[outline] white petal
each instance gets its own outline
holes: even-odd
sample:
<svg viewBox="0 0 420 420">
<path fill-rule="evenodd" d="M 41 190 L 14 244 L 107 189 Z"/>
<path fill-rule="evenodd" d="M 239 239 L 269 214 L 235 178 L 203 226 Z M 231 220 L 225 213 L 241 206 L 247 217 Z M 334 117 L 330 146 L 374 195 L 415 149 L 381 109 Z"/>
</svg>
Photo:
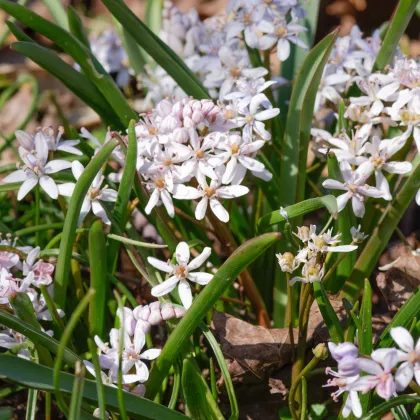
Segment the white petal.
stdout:
<svg viewBox="0 0 420 420">
<path fill-rule="evenodd" d="M 137 322 L 134 333 L 134 346 L 137 354 L 138 352 L 138 355 L 144 346 L 146 341 L 146 338 L 143 330 L 142 323 Z"/>
<path fill-rule="evenodd" d="M 69 182 L 70 183 L 66 183 L 58 185 L 58 190 L 60 195 L 68 197 L 71 197 L 74 191 L 75 185 L 77 184 L 73 183 Z"/>
<path fill-rule="evenodd" d="M 351 252 L 358 248 L 358 246 L 354 245 L 343 245 L 339 246 L 329 247 L 327 248 L 328 252 Z"/>
<path fill-rule="evenodd" d="M 148 257 L 147 260 L 151 265 L 159 270 L 167 273 L 171 273 L 173 271 L 173 267 L 167 263 L 160 260 L 156 258 L 152 257 Z"/>
<path fill-rule="evenodd" d="M 328 189 L 341 190 L 346 190 L 346 188 L 343 183 L 333 179 L 326 179 L 322 184 L 323 187 Z"/>
<path fill-rule="evenodd" d="M 403 174 L 404 174 L 411 171 L 412 169 L 412 164 L 409 162 L 388 162 L 383 165 L 383 169 L 390 173 Z"/>
<path fill-rule="evenodd" d="M 23 199 L 38 183 L 38 177 L 31 177 L 24 181 L 20 188 L 18 192 L 17 198 L 19 201 Z"/>
<path fill-rule="evenodd" d="M 160 284 L 152 288 L 151 293 L 153 296 L 158 297 L 165 295 L 171 292 L 176 286 L 179 280 L 176 276 L 173 276 L 166 280 Z"/>
<path fill-rule="evenodd" d="M 75 160 L 74 162 L 73 160 L 71 167 L 73 175 L 76 179 L 77 180 L 79 179 L 84 170 L 84 168 L 82 164 L 79 161 Z"/>
<path fill-rule="evenodd" d="M 145 382 L 148 380 L 149 376 L 149 371 L 146 365 L 142 361 L 138 360 L 135 364 L 136 370 L 136 375 L 138 378 L 135 382 L 139 381 L 140 382 Z"/>
<path fill-rule="evenodd" d="M 82 204 L 82 206 L 80 214 L 78 220 L 78 226 L 80 227 L 84 219 L 89 212 L 91 208 L 91 200 L 86 196 Z"/>
<path fill-rule="evenodd" d="M 395 375 L 396 389 L 400 392 L 405 390 L 414 376 L 414 369 L 412 364 L 408 362 L 403 362 L 399 367 Z"/>
<path fill-rule="evenodd" d="M 290 54 L 290 44 L 287 39 L 283 38 L 278 41 L 277 48 L 277 55 L 280 61 L 286 61 Z"/>
<path fill-rule="evenodd" d="M 209 247 L 205 247 L 201 254 L 194 258 L 188 265 L 188 270 L 192 271 L 198 268 L 208 259 L 211 254 L 211 248 Z"/>
<path fill-rule="evenodd" d="M 217 196 L 221 198 L 225 198 L 228 199 L 242 196 L 248 193 L 249 192 L 249 188 L 241 185 L 230 185 L 232 186 L 227 186 L 219 188 L 217 191 Z"/>
<path fill-rule="evenodd" d="M 201 285 L 205 285 L 209 283 L 214 276 L 213 274 L 202 272 L 191 272 L 187 275 L 188 279 L 196 283 Z"/>
<path fill-rule="evenodd" d="M 356 217 L 363 217 L 365 212 L 365 207 L 363 202 L 354 195 L 352 198 L 352 205 L 353 211 Z"/>
<path fill-rule="evenodd" d="M 264 164 L 248 156 L 239 156 L 238 158 L 241 164 L 248 169 L 252 171 L 261 172 L 265 169 L 265 168 Z"/>
<path fill-rule="evenodd" d="M 159 190 L 156 188 L 151 195 L 147 204 L 145 208 L 145 212 L 146 214 L 150 214 L 152 210 L 156 205 L 158 203 L 160 194 L 159 195 Z"/>
<path fill-rule="evenodd" d="M 147 350 L 140 355 L 141 359 L 149 360 L 153 360 L 157 358 L 160 354 L 161 353 L 161 349 L 151 349 Z"/>
<path fill-rule="evenodd" d="M 27 178 L 26 174 L 24 170 L 19 170 L 15 171 L 10 174 L 2 180 L 3 182 L 8 183 L 24 182 Z"/>
<path fill-rule="evenodd" d="M 391 328 L 390 334 L 393 339 L 402 350 L 408 353 L 414 349 L 414 342 L 413 338 L 407 329 L 406 329 L 402 327 L 394 327 L 396 328 Z"/>
<path fill-rule="evenodd" d="M 106 188 L 101 191 L 101 196 L 100 200 L 108 202 L 116 202 L 118 193 L 114 190 L 112 189 Z"/>
<path fill-rule="evenodd" d="M 110 225 L 111 223 L 104 208 L 99 202 L 95 200 L 95 201 L 92 202 L 92 210 L 95 215 L 103 221 L 103 223 Z"/>
<path fill-rule="evenodd" d="M 44 172 L 47 174 L 57 173 L 58 172 L 67 169 L 72 168 L 72 163 L 68 161 L 64 160 L 54 160 L 49 162 L 45 165 Z"/>
<path fill-rule="evenodd" d="M 58 190 L 57 186 L 52 178 L 44 175 L 40 177 L 39 182 L 42 189 L 53 199 L 57 199 L 58 195 Z"/>
<path fill-rule="evenodd" d="M 185 308 L 187 309 L 191 306 L 192 302 L 192 296 L 191 289 L 189 283 L 185 280 L 181 280 L 178 287 L 178 292 L 182 303 Z"/>
<path fill-rule="evenodd" d="M 173 190 L 173 197 L 176 199 L 180 199 L 191 200 L 199 198 L 202 196 L 202 193 L 197 189 L 193 187 L 186 186 L 183 184 L 175 184 Z"/>
<path fill-rule="evenodd" d="M 274 118 L 275 117 L 280 114 L 280 109 L 276 108 L 271 108 L 273 109 L 269 109 L 256 113 L 254 116 L 254 118 L 259 121 L 263 121 Z"/>
<path fill-rule="evenodd" d="M 183 265 L 187 265 L 190 258 L 190 252 L 188 244 L 185 242 L 181 242 L 176 246 L 175 256 L 178 263 Z"/>
<path fill-rule="evenodd" d="M 206 212 L 208 203 L 208 199 L 207 197 L 203 197 L 201 201 L 198 204 L 195 210 L 195 216 L 197 220 L 201 220 L 204 219 Z"/>
<path fill-rule="evenodd" d="M 162 190 L 161 189 L 160 196 L 162 201 L 166 209 L 168 214 L 170 217 L 174 217 L 175 212 L 173 204 L 172 199 L 169 193 L 166 189 Z"/>
<path fill-rule="evenodd" d="M 217 199 L 213 198 L 211 199 L 210 200 L 210 206 L 212 211 L 216 216 L 218 219 L 225 223 L 229 222 L 229 214 L 227 211 Z"/>
</svg>

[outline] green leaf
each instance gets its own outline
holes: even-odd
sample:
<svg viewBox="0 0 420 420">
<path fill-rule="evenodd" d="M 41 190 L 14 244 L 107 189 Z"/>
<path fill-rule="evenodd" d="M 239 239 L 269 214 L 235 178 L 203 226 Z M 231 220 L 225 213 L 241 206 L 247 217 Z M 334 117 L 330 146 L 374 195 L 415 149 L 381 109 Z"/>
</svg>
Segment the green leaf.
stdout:
<svg viewBox="0 0 420 420">
<path fill-rule="evenodd" d="M 163 380 L 171 367 L 175 362 L 179 349 L 185 342 L 199 325 L 207 313 L 227 289 L 236 279 L 239 274 L 260 255 L 281 238 L 280 233 L 268 233 L 252 239 L 246 242 L 235 251 L 219 269 L 212 280 L 201 292 L 195 300 L 167 341 L 160 356 L 156 361 L 151 374 L 146 392 L 147 396 L 153 398 L 158 391 Z"/>
<path fill-rule="evenodd" d="M 81 416 L 81 409 L 83 397 L 83 388 L 84 384 L 85 368 L 81 362 L 77 362 L 75 370 L 75 380 L 74 380 L 69 413 L 69 420 L 79 420 Z"/>
<path fill-rule="evenodd" d="M 320 282 L 314 282 L 313 285 L 316 299 L 322 316 L 332 341 L 336 344 L 338 344 L 344 341 L 344 333 L 340 322 L 327 296 L 322 283 Z"/>
<path fill-rule="evenodd" d="M 332 214 L 337 214 L 337 203 L 335 197 L 332 195 L 328 195 L 323 197 L 310 199 L 301 202 L 287 207 L 284 209 L 286 212 L 289 220 L 302 216 L 306 214 L 325 207 Z M 258 232 L 265 232 L 269 227 L 280 223 L 284 223 L 286 220 L 283 215 L 281 215 L 279 210 L 276 210 L 261 217 L 258 222 L 257 227 Z"/>
<path fill-rule="evenodd" d="M 373 67 L 373 71 L 383 71 L 387 65 L 391 64 L 395 56 L 398 44 L 412 17 L 416 9 L 419 0 L 400 0 L 395 12 L 394 10 L 392 21 L 387 31 L 382 45 L 377 56 Z"/>
<path fill-rule="evenodd" d="M 401 396 L 394 397 L 387 401 L 386 401 L 372 409 L 369 413 L 362 418 L 362 420 L 375 420 L 381 418 L 393 408 L 399 406 L 399 405 L 420 403 L 420 397 L 412 395 L 399 395 Z"/>
<path fill-rule="evenodd" d="M 39 391 L 31 389 L 28 391 L 28 395 L 26 407 L 26 415 L 25 420 L 35 420 L 37 404 L 38 392 Z"/>
<path fill-rule="evenodd" d="M 364 294 L 361 307 L 360 313 L 361 329 L 358 329 L 358 339 L 359 351 L 363 354 L 370 355 L 372 352 L 372 344 L 373 340 L 372 329 L 372 292 L 370 283 L 368 279 L 365 279 L 364 284 Z M 363 395 L 362 393 L 360 396 L 360 400 L 364 414 L 369 412 L 371 398 L 371 393 L 368 393 Z"/>
<path fill-rule="evenodd" d="M 138 116 L 130 107 L 112 77 L 107 73 L 99 62 L 83 44 L 69 33 L 62 28 L 54 24 L 43 18 L 26 8 L 7 0 L 0 0 L 0 8 L 11 15 L 24 24 L 48 38 L 71 56 L 80 66 L 84 74 L 92 81 L 108 102 L 109 106 L 114 110 L 123 124 L 128 125 L 130 119 L 134 119 Z"/>
<path fill-rule="evenodd" d="M 128 126 L 128 145 L 126 155 L 126 160 L 124 169 L 118 192 L 116 203 L 114 208 L 112 225 L 111 226 L 111 232 L 115 233 L 116 231 L 114 224 L 117 224 L 120 230 L 124 231 L 129 217 L 128 207 L 131 194 L 133 189 L 134 179 L 136 173 L 137 153 L 137 140 L 135 132 L 135 123 L 133 119 Z M 117 267 L 118 253 L 120 247 L 119 243 L 115 241 L 111 241 L 108 245 L 108 260 L 110 272 L 114 273 Z"/>
<path fill-rule="evenodd" d="M 0 193 L 5 192 L 14 191 L 19 189 L 22 184 L 21 182 L 17 183 L 11 183 L 0 185 Z"/>
<path fill-rule="evenodd" d="M 9 300 L 11 305 L 14 310 L 17 317 L 23 321 L 31 325 L 35 330 L 41 331 L 42 329 L 40 324 L 36 317 L 32 303 L 29 297 L 26 293 L 22 293 L 18 292 L 10 295 Z M 38 343 L 34 342 L 36 350 L 37 350 L 40 362 L 48 366 L 52 366 L 53 362 L 51 355 L 47 349 Z"/>
<path fill-rule="evenodd" d="M 124 128 L 118 117 L 106 104 L 105 99 L 93 83 L 85 76 L 73 68 L 51 51 L 34 43 L 22 42 L 18 42 L 13 44 L 12 48 L 16 51 L 26 56 L 53 75 L 89 106 L 107 121 L 112 122 L 116 128 Z"/>
<path fill-rule="evenodd" d="M 385 249 L 394 231 L 409 205 L 415 196 L 420 187 L 420 164 L 417 164 L 409 178 L 406 181 L 392 202 L 389 203 L 384 212 L 357 261 L 350 276 L 344 286 L 343 290 L 343 294 L 350 302 L 354 303 L 360 295 L 364 279 L 369 278 L 378 261 L 380 256 Z"/>
<path fill-rule="evenodd" d="M 64 225 L 62 239 L 60 243 L 60 250 L 57 261 L 56 272 L 54 287 L 54 292 L 55 302 L 63 309 L 67 294 L 67 286 L 70 270 L 70 263 L 72 256 L 72 249 L 76 234 L 77 224 L 83 201 L 96 175 L 109 157 L 118 143 L 116 139 L 112 139 L 105 144 L 86 167 L 76 184 L 72 197 L 71 197 Z"/>
<path fill-rule="evenodd" d="M 60 1 L 61 0 L 42 0 L 48 9 L 57 24 L 63 28 L 67 30 L 69 29 L 69 24 L 68 24 L 66 12 L 63 6 Z"/>
<path fill-rule="evenodd" d="M 327 36 L 310 51 L 303 64 L 298 76 L 292 93 L 287 120 L 283 150 L 283 159 L 280 176 L 282 188 L 280 191 L 280 201 L 282 205 L 289 205 L 303 200 L 305 187 L 307 155 L 316 94 L 318 89 L 324 67 L 328 59 L 337 35 L 337 31 Z"/>
<path fill-rule="evenodd" d="M 163 1 L 161 0 L 147 0 L 145 18 L 145 22 L 149 29 L 151 29 L 155 35 L 159 36 L 161 28 L 162 17 L 162 13 Z"/>
<path fill-rule="evenodd" d="M 182 382 L 181 380 L 184 398 L 191 418 L 195 420 L 211 420 L 224 419 L 210 391 L 200 370 L 198 369 L 191 356 L 190 356 L 183 360 Z"/>
<path fill-rule="evenodd" d="M 78 39 L 82 43 L 90 50 L 90 45 L 88 37 L 82 22 L 79 16 L 73 7 L 69 6 L 67 10 L 67 15 L 69 26 L 70 31 L 74 37 Z"/>
<path fill-rule="evenodd" d="M 89 251 L 90 273 L 90 287 L 96 290 L 96 293 L 91 300 L 89 308 L 89 324 L 91 336 L 98 335 L 100 338 L 104 336 L 105 319 L 107 299 L 107 293 L 109 293 L 109 283 L 107 275 L 107 260 L 105 235 L 103 229 L 103 225 L 101 220 L 96 220 L 92 225 L 89 234 Z"/>
<path fill-rule="evenodd" d="M 57 354 L 59 343 L 58 341 L 42 331 L 35 328 L 30 324 L 15 317 L 4 311 L 0 310 L 0 323 L 11 329 L 20 333 L 36 344 L 38 344 L 44 347 L 54 354 Z M 64 362 L 72 366 L 80 359 L 76 354 L 69 349 L 67 347 L 64 352 Z"/>
<path fill-rule="evenodd" d="M 47 391 L 53 391 L 53 373 L 52 369 L 34 363 L 14 356 L 4 355 L 0 355 L 0 376 L 27 387 Z M 124 391 L 124 399 L 127 413 L 134 418 L 143 418 L 159 420 L 177 420 L 188 419 L 184 415 L 148 400 Z M 118 406 L 117 389 L 109 386 L 104 386 L 105 402 L 108 408 L 113 411 L 118 411 Z M 85 380 L 83 392 L 83 398 L 97 405 L 97 401 L 96 382 L 89 380 Z M 61 373 L 60 390 L 64 393 L 71 394 L 73 387 L 75 376 L 64 372 Z"/>
<path fill-rule="evenodd" d="M 185 64 L 181 58 L 161 40 L 122 2 L 114 0 L 101 0 L 113 15 L 130 34 L 139 45 L 172 77 L 186 94 L 192 96 L 196 99 L 205 99 L 210 98 L 209 94 L 195 75 Z"/>
<path fill-rule="evenodd" d="M 349 252 L 339 264 L 336 271 L 336 276 L 331 277 L 326 283 L 326 289 L 332 291 L 332 293 L 338 293 L 349 276 L 356 262 L 357 256 L 357 252 Z M 350 206 L 346 206 L 342 211 L 337 214 L 337 220 L 336 224 L 338 233 L 341 234 L 340 238 L 341 244 L 346 245 L 350 244 L 352 241 L 352 236 L 350 231 L 351 227 L 355 225 L 355 218 L 353 212 L 350 208 Z M 339 181 L 343 181 L 338 161 L 334 153 L 330 152 L 328 155 L 328 177 Z M 334 191 L 334 196 L 338 196 L 341 192 Z"/>
</svg>

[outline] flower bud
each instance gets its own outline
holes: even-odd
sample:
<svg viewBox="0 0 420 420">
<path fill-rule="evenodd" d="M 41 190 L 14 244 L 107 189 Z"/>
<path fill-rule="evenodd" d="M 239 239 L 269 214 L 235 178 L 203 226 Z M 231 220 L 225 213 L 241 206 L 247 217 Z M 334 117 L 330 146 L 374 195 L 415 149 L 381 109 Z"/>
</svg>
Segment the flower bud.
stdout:
<svg viewBox="0 0 420 420">
<path fill-rule="evenodd" d="M 101 418 L 101 413 L 99 408 L 96 408 L 93 413 L 93 417 L 97 418 Z M 108 420 L 110 419 L 110 416 L 108 412 L 106 410 L 105 413 L 105 419 Z"/>
<path fill-rule="evenodd" d="M 354 359 L 358 358 L 358 348 L 353 344 L 349 342 L 339 343 L 341 344 L 337 345 L 329 341 L 328 346 L 332 356 L 336 361 L 340 362 L 343 358 L 347 357 L 351 357 Z"/>
<path fill-rule="evenodd" d="M 320 343 L 312 350 L 315 357 L 319 359 L 324 360 L 328 357 L 328 350 L 326 345 L 324 344 L 326 343 Z"/>
</svg>

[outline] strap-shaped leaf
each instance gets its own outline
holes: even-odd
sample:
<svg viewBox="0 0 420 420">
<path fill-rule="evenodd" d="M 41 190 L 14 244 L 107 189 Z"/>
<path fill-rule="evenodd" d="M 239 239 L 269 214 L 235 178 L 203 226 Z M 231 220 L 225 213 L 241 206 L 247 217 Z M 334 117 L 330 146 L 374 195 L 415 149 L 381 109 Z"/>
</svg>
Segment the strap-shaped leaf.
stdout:
<svg viewBox="0 0 420 420">
<path fill-rule="evenodd" d="M 400 0 L 400 1 L 393 15 L 392 21 L 387 31 L 382 45 L 379 51 L 374 64 L 373 70 L 384 70 L 387 65 L 391 64 L 396 52 L 398 44 L 416 9 L 419 0 Z"/>
<path fill-rule="evenodd" d="M 283 187 L 280 191 L 280 201 L 282 205 L 288 205 L 304 200 L 304 191 L 306 176 L 306 167 L 308 146 L 312 124 L 313 112 L 315 102 L 315 98 L 321 78 L 324 67 L 327 61 L 334 43 L 337 36 L 337 31 L 327 36 L 314 47 L 307 56 L 303 64 L 298 76 L 292 93 L 287 120 L 283 150 L 283 160 L 281 168 L 281 184 Z"/>
<path fill-rule="evenodd" d="M 185 64 L 175 52 L 171 49 L 162 41 L 122 2 L 114 0 L 101 0 L 113 15 L 130 34 L 137 43 L 174 79 L 187 95 L 191 95 L 196 99 L 205 99 L 210 97 L 208 92 L 190 69 Z"/>
<path fill-rule="evenodd" d="M 96 86 L 106 99 L 110 107 L 113 108 L 123 124 L 128 125 L 130 119 L 137 119 L 137 114 L 130 107 L 116 84 L 112 78 L 104 69 L 97 59 L 92 55 L 88 48 L 72 35 L 62 28 L 45 19 L 28 9 L 8 0 L 0 0 L 0 8 L 14 17 L 19 21 L 48 38 L 73 58 L 80 66 L 83 72 Z"/>
<path fill-rule="evenodd" d="M 281 238 L 280 233 L 268 233 L 252 239 L 246 242 L 235 251 L 219 269 L 211 281 L 198 296 L 177 327 L 170 336 L 160 356 L 156 361 L 149 380 L 146 395 L 152 398 L 158 391 L 162 383 L 170 368 L 174 363 L 181 347 L 199 325 L 206 314 L 212 307 L 226 290 L 236 279 L 239 274 L 260 255 Z"/>
<path fill-rule="evenodd" d="M 7 378 L 11 381 L 33 389 L 38 389 L 46 391 L 51 391 L 54 389 L 53 384 L 53 370 L 43 366 L 18 357 L 7 355 L 0 355 L 0 376 Z M 160 420 L 179 420 L 188 419 L 184 415 L 154 402 L 124 391 L 124 398 L 125 406 L 129 415 L 136 419 L 141 418 Z M 118 405 L 117 388 L 104 386 L 105 403 L 107 407 L 113 411 L 118 411 Z M 97 405 L 97 393 L 95 381 L 85 380 L 83 390 L 83 398 Z M 62 372 L 60 378 L 60 390 L 64 393 L 71 394 L 75 377 L 73 375 Z"/>
<path fill-rule="evenodd" d="M 299 217 L 316 210 L 326 207 L 331 214 L 337 214 L 337 203 L 335 197 L 332 195 L 328 195 L 320 198 L 309 199 L 293 205 L 289 206 L 284 209 L 289 220 Z M 277 224 L 286 222 L 285 218 L 278 209 L 261 217 L 258 222 L 257 227 L 258 232 L 265 232 L 269 227 Z"/>
</svg>

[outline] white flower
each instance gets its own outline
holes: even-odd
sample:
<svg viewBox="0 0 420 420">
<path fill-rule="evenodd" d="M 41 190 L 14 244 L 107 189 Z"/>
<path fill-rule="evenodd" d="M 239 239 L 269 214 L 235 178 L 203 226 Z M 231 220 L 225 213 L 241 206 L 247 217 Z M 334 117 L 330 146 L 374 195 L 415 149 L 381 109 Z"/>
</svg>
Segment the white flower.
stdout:
<svg viewBox="0 0 420 420">
<path fill-rule="evenodd" d="M 0 304 L 9 304 L 9 296 L 14 292 L 25 292 L 27 288 L 30 283 L 30 279 L 22 281 L 19 279 L 15 279 L 5 268 L 1 268 L 0 273 Z M 22 284 L 18 285 L 18 283 L 20 280 Z"/>
<path fill-rule="evenodd" d="M 356 171 L 352 171 L 350 164 L 346 161 L 342 161 L 340 164 L 340 169 L 345 183 L 336 180 L 330 179 L 325 180 L 322 185 L 326 188 L 336 190 L 343 190 L 347 192 L 337 197 L 338 210 L 339 212 L 344 209 L 349 199 L 352 199 L 352 206 L 354 214 L 358 217 L 363 217 L 365 211 L 364 200 L 364 196 L 379 198 L 383 197 L 383 192 L 377 188 L 367 185 L 365 180 L 369 177 L 370 173 L 366 171 L 366 165 L 364 164 L 358 167 Z"/>
<path fill-rule="evenodd" d="M 211 248 L 205 247 L 201 254 L 188 263 L 190 256 L 189 246 L 185 241 L 178 244 L 175 252 L 175 256 L 177 264 L 173 264 L 169 262 L 164 262 L 153 257 L 148 257 L 148 262 L 156 268 L 169 274 L 169 278 L 160 284 L 152 288 L 152 295 L 158 297 L 168 294 L 178 285 L 178 290 L 180 298 L 185 308 L 190 308 L 192 301 L 192 295 L 190 286 L 187 280 L 194 282 L 201 285 L 207 285 L 213 277 L 212 274 L 201 272 L 193 272 L 197 269 L 208 259 L 211 253 Z"/>
<path fill-rule="evenodd" d="M 395 375 L 395 377 L 397 384 L 397 391 L 401 391 L 405 389 L 414 376 L 417 383 L 420 384 L 420 339 L 414 346 L 414 340 L 408 330 L 402 327 L 397 327 L 395 328 L 391 328 L 390 332 L 393 339 L 402 351 L 399 354 L 399 360 L 404 362 L 399 367 Z"/>
<path fill-rule="evenodd" d="M 351 227 L 350 232 L 352 236 L 352 241 L 355 243 L 360 243 L 364 241 L 369 235 L 367 235 L 360 231 L 361 230 L 361 226 L 360 224 L 357 228 L 355 227 Z"/>
<path fill-rule="evenodd" d="M 35 136 L 35 148 L 32 152 L 28 152 L 25 148 L 19 146 L 19 154 L 24 164 L 20 169 L 7 176 L 3 181 L 7 183 L 23 182 L 18 192 L 17 199 L 22 200 L 38 183 L 41 187 L 51 198 L 56 199 L 58 196 L 58 189 L 56 183 L 49 175 L 71 167 L 71 162 L 63 160 L 53 160 L 47 163 L 49 150 L 48 145 L 44 137 Z"/>
<path fill-rule="evenodd" d="M 316 235 L 314 229 L 310 235 L 310 240 L 308 243 L 308 247 L 311 251 L 316 253 L 321 252 L 321 253 L 334 252 L 350 252 L 358 248 L 356 245 L 342 245 L 337 246 L 335 245 L 341 241 L 338 238 L 342 235 L 340 233 L 332 237 L 332 228 L 326 232 L 320 235 Z"/>
<path fill-rule="evenodd" d="M 32 274 L 31 280 L 31 284 L 33 284 L 37 287 L 43 285 L 47 286 L 51 284 L 53 280 L 51 276 L 55 269 L 54 265 L 49 263 L 45 263 L 42 259 L 35 263 L 35 261 L 39 256 L 41 248 L 37 247 L 32 249 L 27 256 L 26 261 L 23 262 L 23 267 L 22 272 L 24 276 L 28 276 Z"/>
<path fill-rule="evenodd" d="M 63 136 L 64 131 L 63 127 L 59 127 L 58 130 L 57 135 L 54 134 L 54 130 L 50 127 L 41 130 L 39 129 L 35 137 L 40 136 L 44 138 L 48 145 L 49 150 L 54 151 L 62 151 L 76 155 L 82 156 L 83 154 L 81 151 L 74 147 L 80 143 L 80 140 L 61 140 L 62 134 Z"/>
<path fill-rule="evenodd" d="M 148 202 L 145 208 L 145 213 L 150 214 L 154 207 L 158 205 L 161 200 L 168 213 L 169 217 L 174 217 L 175 212 L 171 196 L 172 191 L 174 186 L 166 183 L 165 177 L 161 175 L 153 175 L 150 181 L 146 183 L 146 188 L 150 191 L 152 191 Z"/>
<path fill-rule="evenodd" d="M 291 273 L 295 270 L 297 269 L 300 264 L 300 261 L 299 261 L 294 257 L 292 253 L 288 252 L 283 253 L 285 254 L 278 253 L 280 254 L 276 254 L 280 267 L 283 272 L 287 272 Z"/>
<path fill-rule="evenodd" d="M 100 188 L 104 178 L 102 175 L 102 169 L 96 175 L 82 204 L 81 212 L 79 216 L 78 223 L 79 227 L 81 225 L 84 219 L 91 209 L 96 216 L 102 219 L 105 224 L 109 224 L 111 223 L 107 215 L 105 210 L 100 201 L 109 202 L 115 202 L 117 198 L 117 191 L 110 189 L 107 186 Z M 76 185 L 75 183 L 60 184 L 58 188 L 61 195 L 71 197 Z M 79 161 L 73 161 L 72 166 L 72 172 L 77 181 L 85 169 Z"/>
<path fill-rule="evenodd" d="M 319 282 L 321 281 L 324 275 L 325 271 L 325 267 L 320 265 L 316 263 L 314 264 L 309 262 L 304 265 L 302 271 L 302 277 L 296 276 L 290 280 L 289 284 L 292 285 L 298 281 L 300 281 L 304 283 L 308 283 Z"/>
<path fill-rule="evenodd" d="M 359 375 L 359 368 L 357 364 L 358 354 L 359 356 L 358 349 L 353 343 L 347 342 L 341 343 L 337 345 L 333 342 L 329 342 L 328 345 L 330 352 L 332 356 L 338 363 L 338 375 L 346 377 L 354 377 Z"/>
</svg>

